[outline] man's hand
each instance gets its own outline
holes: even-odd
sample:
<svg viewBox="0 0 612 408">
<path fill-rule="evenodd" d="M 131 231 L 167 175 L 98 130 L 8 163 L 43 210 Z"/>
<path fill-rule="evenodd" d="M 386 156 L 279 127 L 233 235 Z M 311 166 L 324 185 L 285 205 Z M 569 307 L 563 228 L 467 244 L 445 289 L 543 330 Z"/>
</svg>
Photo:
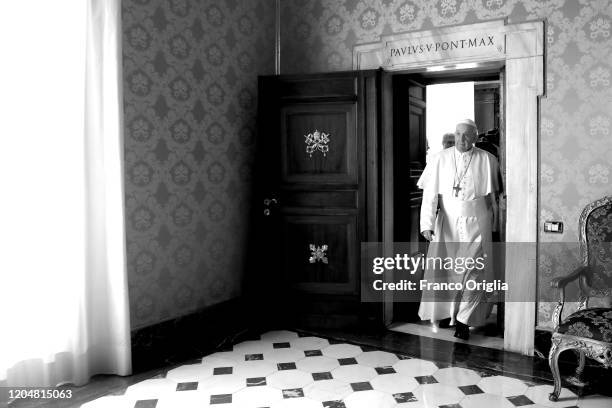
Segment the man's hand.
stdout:
<svg viewBox="0 0 612 408">
<path fill-rule="evenodd" d="M 421 233 L 426 240 L 428 241 L 432 241 L 433 237 L 434 234 L 432 230 L 426 230 Z"/>
</svg>

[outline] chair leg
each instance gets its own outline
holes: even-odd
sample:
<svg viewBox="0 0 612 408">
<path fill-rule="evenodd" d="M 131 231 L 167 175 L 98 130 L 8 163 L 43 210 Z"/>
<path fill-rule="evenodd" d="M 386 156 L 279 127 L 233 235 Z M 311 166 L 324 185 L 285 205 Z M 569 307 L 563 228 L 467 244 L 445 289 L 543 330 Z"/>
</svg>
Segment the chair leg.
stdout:
<svg viewBox="0 0 612 408">
<path fill-rule="evenodd" d="M 561 383 L 561 376 L 558 364 L 558 358 L 560 353 L 565 349 L 560 348 L 561 339 L 553 337 L 548 359 L 550 368 L 553 376 L 554 382 L 554 387 L 553 391 L 549 396 L 549 401 L 557 401 L 562 388 Z"/>
<path fill-rule="evenodd" d="M 580 350 L 578 350 L 579 356 L 579 364 L 575 372 L 575 377 L 579 382 L 583 382 L 583 380 L 582 375 L 584 370 L 585 364 L 585 360 L 586 360 L 584 351 Z"/>
</svg>

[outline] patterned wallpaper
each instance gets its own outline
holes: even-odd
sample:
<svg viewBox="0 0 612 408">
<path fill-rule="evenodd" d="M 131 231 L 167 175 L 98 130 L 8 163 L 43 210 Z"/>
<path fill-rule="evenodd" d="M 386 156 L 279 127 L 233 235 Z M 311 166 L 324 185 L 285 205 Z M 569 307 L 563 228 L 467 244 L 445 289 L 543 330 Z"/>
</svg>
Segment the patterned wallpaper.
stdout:
<svg viewBox="0 0 612 408">
<path fill-rule="evenodd" d="M 612 145 L 611 141 L 612 99 L 611 75 L 612 63 L 612 3 L 607 0 L 334 0 L 282 0 L 281 55 L 283 73 L 295 73 L 346 70 L 352 69 L 352 49 L 355 44 L 377 41 L 381 35 L 459 24 L 466 24 L 507 17 L 511 23 L 537 19 L 547 19 L 546 34 L 546 96 L 541 103 L 540 226 L 544 220 L 562 220 L 565 224 L 565 233 L 557 235 L 540 233 L 541 242 L 559 242 L 564 244 L 548 245 L 540 251 L 538 324 L 548 326 L 553 303 L 557 295 L 547 285 L 552 277 L 568 273 L 579 261 L 576 242 L 578 237 L 577 222 L 582 208 L 589 202 L 612 193 Z"/>
<path fill-rule="evenodd" d="M 123 0 L 123 41 L 125 132 L 125 169 L 128 265 L 132 328 L 139 328 L 189 313 L 195 310 L 239 295 L 243 268 L 255 128 L 258 74 L 272 74 L 274 67 L 274 2 L 268 0 Z"/>
</svg>

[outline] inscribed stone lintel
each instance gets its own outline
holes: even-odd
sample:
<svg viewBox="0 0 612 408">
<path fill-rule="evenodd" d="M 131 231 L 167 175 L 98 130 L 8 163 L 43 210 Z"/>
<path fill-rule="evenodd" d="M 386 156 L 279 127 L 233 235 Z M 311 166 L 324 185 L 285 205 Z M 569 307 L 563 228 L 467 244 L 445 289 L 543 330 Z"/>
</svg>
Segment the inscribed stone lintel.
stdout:
<svg viewBox="0 0 612 408">
<path fill-rule="evenodd" d="M 382 37 L 380 42 L 354 46 L 354 69 L 370 69 L 382 67 L 389 70 L 438 65 L 477 62 L 498 61 L 543 55 L 543 21 L 507 25 L 503 20 L 453 27 L 445 27 L 433 30 L 407 33 Z"/>
</svg>

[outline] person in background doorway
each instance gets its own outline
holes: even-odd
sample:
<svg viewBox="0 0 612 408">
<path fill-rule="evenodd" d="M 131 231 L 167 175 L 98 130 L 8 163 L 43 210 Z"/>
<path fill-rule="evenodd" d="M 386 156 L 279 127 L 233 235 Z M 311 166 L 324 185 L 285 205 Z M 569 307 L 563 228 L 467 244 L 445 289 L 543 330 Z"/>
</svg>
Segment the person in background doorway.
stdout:
<svg viewBox="0 0 612 408">
<path fill-rule="evenodd" d="M 447 133 L 443 135 L 442 142 L 443 149 L 446 149 L 455 145 L 455 134 L 453 133 Z"/>
</svg>

